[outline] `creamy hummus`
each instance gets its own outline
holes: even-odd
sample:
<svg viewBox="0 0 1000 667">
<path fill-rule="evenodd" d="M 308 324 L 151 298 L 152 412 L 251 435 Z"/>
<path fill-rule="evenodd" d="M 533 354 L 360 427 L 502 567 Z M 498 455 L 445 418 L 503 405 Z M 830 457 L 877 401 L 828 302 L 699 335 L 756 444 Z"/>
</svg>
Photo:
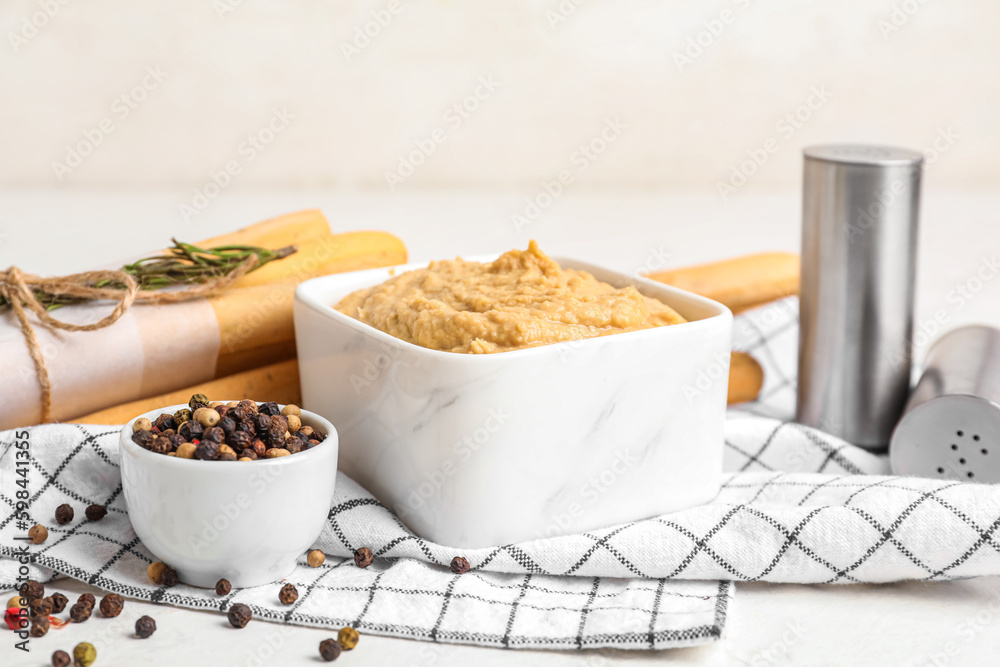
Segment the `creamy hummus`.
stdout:
<svg viewBox="0 0 1000 667">
<path fill-rule="evenodd" d="M 541 251 L 533 240 L 526 251 L 510 250 L 491 263 L 470 262 L 460 259 L 431 262 L 427 268 L 406 272 L 375 286 L 349 294 L 334 308 L 345 314 L 400 339 L 428 348 L 459 353 L 492 353 L 651 328 L 686 322 L 678 313 L 660 301 L 641 295 L 635 287 L 616 288 L 583 271 L 565 269 Z"/>
</svg>

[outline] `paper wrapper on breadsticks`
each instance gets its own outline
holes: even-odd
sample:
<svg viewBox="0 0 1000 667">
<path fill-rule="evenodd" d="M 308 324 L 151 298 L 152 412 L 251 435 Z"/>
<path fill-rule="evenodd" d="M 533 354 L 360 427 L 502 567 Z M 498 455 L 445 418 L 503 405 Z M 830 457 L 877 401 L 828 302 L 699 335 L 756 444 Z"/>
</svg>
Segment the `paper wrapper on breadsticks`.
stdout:
<svg viewBox="0 0 1000 667">
<path fill-rule="evenodd" d="M 301 281 L 323 274 L 406 263 L 406 247 L 394 236 L 381 232 L 357 232 L 310 237 L 299 237 L 299 252 L 260 270 L 288 261 L 286 268 L 269 274 L 277 282 L 249 281 L 242 287 L 233 287 L 217 297 L 164 305 L 133 305 L 115 325 L 89 332 L 50 331 L 36 322 L 35 329 L 52 383 L 52 419 L 63 421 L 116 405 L 171 391 L 295 355 L 292 304 L 295 287 Z M 0 430 L 38 423 L 41 418 L 40 386 L 23 335 L 11 312 L 0 313 Z M 63 307 L 54 314 L 60 319 L 78 324 L 94 322 L 105 316 L 113 305 L 99 302 Z M 316 220 L 327 223 L 317 211 L 293 215 L 294 230 L 317 229 Z M 252 227 L 220 242 L 224 244 L 258 244 Z M 268 233 L 275 233 L 281 219 L 261 224 L 269 226 Z M 213 239 L 204 245 L 221 243 Z"/>
</svg>

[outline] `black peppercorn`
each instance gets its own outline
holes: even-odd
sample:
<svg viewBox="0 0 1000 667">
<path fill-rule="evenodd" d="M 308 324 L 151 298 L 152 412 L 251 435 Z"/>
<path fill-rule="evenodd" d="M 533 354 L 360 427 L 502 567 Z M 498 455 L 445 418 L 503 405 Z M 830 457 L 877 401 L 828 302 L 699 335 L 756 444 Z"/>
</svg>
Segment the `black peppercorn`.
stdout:
<svg viewBox="0 0 1000 667">
<path fill-rule="evenodd" d="M 164 413 L 159 415 L 152 424 L 162 432 L 169 429 L 176 429 L 177 425 L 172 414 Z"/>
<path fill-rule="evenodd" d="M 160 432 L 160 435 L 168 438 L 174 435 L 177 433 L 175 429 L 167 429 Z"/>
<path fill-rule="evenodd" d="M 167 568 L 163 573 L 161 579 L 161 584 L 165 587 L 169 588 L 175 586 L 179 583 L 179 578 L 177 572 L 171 568 Z"/>
<path fill-rule="evenodd" d="M 252 438 L 250 434 L 244 431 L 234 431 L 228 435 L 226 441 L 234 450 L 239 451 L 246 448 L 250 445 Z"/>
<path fill-rule="evenodd" d="M 206 439 L 201 441 L 197 447 L 195 455 L 197 459 L 206 460 L 217 460 L 219 456 L 219 443 Z"/>
<path fill-rule="evenodd" d="M 133 433 L 132 438 L 133 442 L 143 448 L 148 449 L 153 441 L 157 438 L 157 434 L 150 430 L 140 430 Z"/>
<path fill-rule="evenodd" d="M 308 440 L 303 442 L 303 451 L 308 450 L 320 444 L 315 440 Z"/>
<path fill-rule="evenodd" d="M 124 603 L 124 599 L 119 594 L 109 593 L 101 600 L 100 609 L 104 616 L 110 618 L 117 617 L 122 611 Z"/>
<path fill-rule="evenodd" d="M 26 598 L 28 602 L 36 599 L 40 599 L 44 597 L 44 586 L 39 582 L 32 580 L 26 580 L 20 588 L 20 593 L 21 597 Z"/>
<path fill-rule="evenodd" d="M 228 611 L 228 619 L 231 625 L 236 628 L 244 628 L 252 618 L 252 613 L 249 607 L 244 604 L 237 603 L 237 604 L 232 605 Z"/>
<path fill-rule="evenodd" d="M 282 433 L 288 431 L 288 425 L 287 418 L 280 415 L 272 417 L 268 428 L 268 432 L 275 431 Z"/>
<path fill-rule="evenodd" d="M 219 446 L 219 452 L 218 461 L 234 461 L 237 459 L 236 452 L 228 445 L 223 444 Z"/>
<path fill-rule="evenodd" d="M 281 414 L 281 410 L 278 406 L 276 402 L 267 402 L 259 404 L 258 408 L 258 412 L 271 416 L 276 416 Z"/>
<path fill-rule="evenodd" d="M 267 443 L 269 448 L 283 448 L 285 440 L 284 436 L 284 432 L 274 431 L 268 431 L 265 442 Z"/>
<path fill-rule="evenodd" d="M 236 423 L 231 417 L 225 416 L 219 420 L 218 427 L 222 429 L 227 436 L 235 432 L 236 428 Z"/>
<path fill-rule="evenodd" d="M 68 602 L 68 598 L 61 593 L 57 592 L 48 597 L 52 605 L 52 613 L 57 614 L 63 612 Z"/>
<path fill-rule="evenodd" d="M 256 432 L 261 433 L 266 432 L 269 428 L 272 419 L 270 415 L 261 413 L 259 413 L 251 418 L 255 428 Z"/>
<path fill-rule="evenodd" d="M 56 522 L 60 525 L 64 525 L 72 521 L 74 517 L 74 509 L 68 504 L 62 504 L 56 508 L 55 515 Z"/>
<path fill-rule="evenodd" d="M 107 513 L 107 508 L 101 505 L 93 504 L 86 508 L 85 513 L 88 520 L 93 521 L 98 521 L 104 518 Z"/>
<path fill-rule="evenodd" d="M 217 595 L 222 596 L 228 595 L 231 591 L 231 586 L 230 582 L 226 578 L 222 578 L 216 584 L 215 588 Z"/>
<path fill-rule="evenodd" d="M 206 395 L 202 393 L 196 393 L 189 398 L 188 406 L 192 412 L 202 407 L 207 407 L 210 401 Z"/>
<path fill-rule="evenodd" d="M 33 620 L 30 630 L 30 635 L 33 637 L 42 637 L 50 630 L 50 622 L 48 616 L 38 616 Z"/>
<path fill-rule="evenodd" d="M 259 438 L 251 440 L 250 446 L 257 455 L 258 458 L 262 458 L 267 450 L 267 445 L 260 439 Z"/>
<path fill-rule="evenodd" d="M 314 430 L 312 437 L 314 439 L 321 443 L 327 438 L 327 434 L 322 431 Z"/>
<path fill-rule="evenodd" d="M 463 557 L 456 557 L 452 559 L 450 566 L 451 571 L 456 574 L 462 574 L 467 573 L 470 569 L 470 563 Z"/>
<path fill-rule="evenodd" d="M 314 436 L 314 431 L 313 427 L 306 425 L 301 426 L 297 433 L 298 436 L 304 439 L 312 439 Z"/>
<path fill-rule="evenodd" d="M 90 618 L 93 608 L 92 606 L 78 601 L 70 610 L 70 619 L 74 622 L 80 623 L 84 622 Z"/>
<path fill-rule="evenodd" d="M 137 620 L 135 624 L 135 632 L 138 637 L 144 639 L 150 637 L 156 630 L 156 624 L 154 620 L 146 614 Z"/>
<path fill-rule="evenodd" d="M 321 642 L 319 646 L 319 650 L 322 660 L 329 662 L 335 660 L 340 656 L 342 649 L 338 641 L 334 639 L 326 639 Z"/>
<path fill-rule="evenodd" d="M 374 557 L 372 551 L 366 547 L 361 547 L 354 552 L 354 561 L 357 567 L 366 568 L 372 564 Z"/>
<path fill-rule="evenodd" d="M 244 399 L 238 402 L 238 406 L 244 410 L 250 415 L 257 414 L 258 412 L 258 408 L 257 404 L 253 401 L 248 399 Z"/>
<path fill-rule="evenodd" d="M 183 436 L 177 434 L 173 434 L 175 435 L 169 436 L 169 438 L 171 445 L 171 451 L 176 451 L 177 448 L 186 441 Z"/>
<path fill-rule="evenodd" d="M 217 426 L 204 430 L 203 439 L 210 440 L 219 444 L 225 442 L 226 438 L 226 432 L 221 428 Z"/>
<path fill-rule="evenodd" d="M 69 654 L 61 650 L 57 650 L 52 654 L 51 661 L 52 667 L 68 667 L 71 662 L 71 658 Z"/>
<path fill-rule="evenodd" d="M 182 436 L 186 441 L 190 442 L 196 439 L 200 439 L 204 431 L 203 426 L 197 422 L 192 420 L 182 424 L 178 430 L 178 435 Z"/>
<path fill-rule="evenodd" d="M 283 447 L 291 453 L 294 454 L 298 453 L 303 450 L 303 442 L 297 437 L 293 436 L 284 441 Z"/>
<path fill-rule="evenodd" d="M 245 448 L 239 453 L 239 458 L 247 458 L 251 460 L 256 460 L 260 457 L 257 456 L 256 451 L 251 448 Z"/>
<path fill-rule="evenodd" d="M 96 603 L 96 599 L 91 593 L 85 593 L 80 595 L 78 599 L 77 604 L 82 604 L 87 606 L 91 609 L 95 608 Z"/>
<path fill-rule="evenodd" d="M 43 616 L 47 617 L 53 610 L 53 606 L 51 600 L 48 598 L 33 599 L 29 604 L 29 617 L 33 619 L 37 617 Z"/>
<path fill-rule="evenodd" d="M 289 605 L 295 602 L 298 597 L 297 589 L 291 584 L 286 584 L 279 590 L 279 600 L 282 604 Z"/>
<path fill-rule="evenodd" d="M 173 451 L 173 446 L 169 437 L 163 436 L 161 435 L 154 440 L 149 447 L 149 451 L 160 454 L 166 454 L 171 451 Z"/>
</svg>

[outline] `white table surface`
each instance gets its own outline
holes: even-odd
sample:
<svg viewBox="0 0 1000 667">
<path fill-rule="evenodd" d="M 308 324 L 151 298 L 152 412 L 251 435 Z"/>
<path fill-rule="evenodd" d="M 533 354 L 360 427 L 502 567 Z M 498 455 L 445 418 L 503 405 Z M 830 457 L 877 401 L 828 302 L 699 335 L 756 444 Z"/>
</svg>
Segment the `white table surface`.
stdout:
<svg viewBox="0 0 1000 667">
<path fill-rule="evenodd" d="M 320 191 L 226 193 L 190 222 L 182 220 L 177 205 L 190 196 L 187 192 L 82 192 L 40 190 L 0 192 L 0 268 L 14 263 L 30 273 L 51 274 L 82 270 L 163 246 L 171 236 L 191 242 L 294 209 L 322 207 L 335 230 L 384 229 L 402 237 L 415 260 L 503 251 L 536 238 L 552 254 L 576 256 L 623 270 L 677 266 L 757 251 L 798 249 L 799 199 L 797 193 L 735 196 L 725 204 L 715 197 L 674 193 L 623 192 L 590 194 L 564 193 L 527 229 L 516 230 L 510 215 L 524 209 L 524 197 L 535 193 L 332 194 Z M 598 667 L 620 663 L 670 663 L 684 665 L 885 665 L 920 666 L 1000 664 L 1000 577 L 946 583 L 908 583 L 882 586 L 818 586 L 738 584 L 723 640 L 711 646 L 657 652 L 593 651 L 579 652 L 511 651 L 435 644 L 365 635 L 354 652 L 344 654 L 336 664 L 374 664 L 425 667 L 466 663 L 482 667 L 541 664 Z M 71 649 L 78 641 L 92 641 L 101 651 L 96 665 L 275 665 L 318 664 L 317 645 L 330 631 L 257 622 L 240 632 L 229 627 L 223 615 L 129 601 L 117 620 L 97 618 L 50 632 L 29 657 L 12 649 L 13 635 L 0 630 L 0 665 L 44 665 L 55 648 Z M 919 270 L 918 330 L 943 309 L 947 328 L 971 322 L 1000 323 L 1000 283 L 989 268 L 1000 250 L 1000 195 L 937 191 L 925 194 Z M 155 617 L 159 631 L 147 641 L 132 637 L 133 622 L 144 613 Z M 48 588 L 74 597 L 93 588 L 69 579 Z M 966 297 L 956 289 L 967 284 Z"/>
</svg>

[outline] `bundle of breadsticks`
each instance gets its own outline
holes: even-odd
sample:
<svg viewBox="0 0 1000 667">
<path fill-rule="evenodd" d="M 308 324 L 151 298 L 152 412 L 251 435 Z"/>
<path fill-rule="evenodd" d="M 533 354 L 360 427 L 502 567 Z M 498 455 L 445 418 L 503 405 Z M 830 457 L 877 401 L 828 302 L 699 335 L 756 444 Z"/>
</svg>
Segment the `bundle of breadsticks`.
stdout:
<svg viewBox="0 0 1000 667">
<path fill-rule="evenodd" d="M 120 414 L 113 409 L 146 399 L 161 407 L 163 395 L 182 390 L 186 402 L 190 386 L 218 382 L 211 395 L 234 398 L 267 396 L 269 400 L 297 401 L 298 384 L 292 311 L 293 294 L 298 282 L 321 275 L 400 264 L 407 260 L 407 251 L 401 240 L 386 232 L 364 231 L 333 234 L 321 211 L 311 210 L 274 218 L 226 235 L 195 243 L 202 248 L 241 245 L 275 249 L 295 245 L 297 252 L 244 275 L 213 297 L 159 305 L 136 303 L 113 325 L 91 331 L 59 331 L 39 326 L 34 331 L 49 374 L 52 420 L 121 423 L 138 413 Z M 22 332 L 9 310 L 0 315 L 0 430 L 39 423 L 42 415 L 39 381 Z M 64 322 L 87 323 L 107 315 L 109 303 L 96 301 L 63 306 L 54 315 Z"/>
</svg>

